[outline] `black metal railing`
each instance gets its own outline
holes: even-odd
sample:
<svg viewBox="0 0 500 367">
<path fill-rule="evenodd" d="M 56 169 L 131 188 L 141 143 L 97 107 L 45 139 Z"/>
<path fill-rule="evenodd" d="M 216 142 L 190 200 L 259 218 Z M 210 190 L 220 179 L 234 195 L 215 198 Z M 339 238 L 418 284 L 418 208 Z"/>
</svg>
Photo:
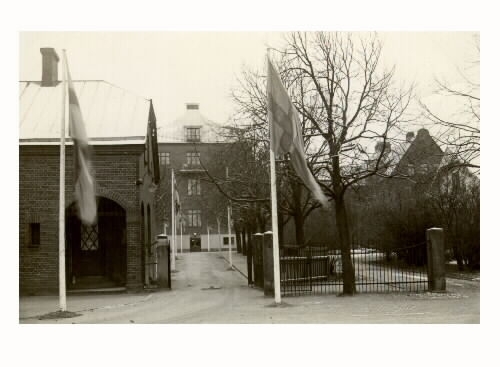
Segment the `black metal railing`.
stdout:
<svg viewBox="0 0 500 367">
<path fill-rule="evenodd" d="M 361 247 L 351 250 L 351 262 L 353 267 L 357 292 L 413 292 L 426 291 L 428 287 L 426 264 L 426 243 L 421 243 L 416 245 L 390 249 L 370 248 Z M 281 290 L 283 295 L 295 295 L 307 293 L 341 293 L 343 289 L 343 280 L 342 257 L 340 250 L 315 246 L 306 247 L 285 247 L 280 250 L 280 264 Z"/>
</svg>

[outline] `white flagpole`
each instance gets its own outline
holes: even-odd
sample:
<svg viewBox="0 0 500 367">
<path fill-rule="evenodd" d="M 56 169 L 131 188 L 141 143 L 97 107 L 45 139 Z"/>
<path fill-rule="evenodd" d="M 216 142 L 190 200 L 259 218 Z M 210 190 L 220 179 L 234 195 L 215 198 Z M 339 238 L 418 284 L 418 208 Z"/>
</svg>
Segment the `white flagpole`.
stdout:
<svg viewBox="0 0 500 367">
<path fill-rule="evenodd" d="M 181 215 L 179 222 L 180 226 L 180 249 L 181 255 L 183 252 L 183 219 Z"/>
<path fill-rule="evenodd" d="M 172 242 L 171 240 L 172 246 L 171 250 L 172 256 L 172 270 L 175 271 L 175 204 L 174 183 L 174 171 L 172 168 L 171 173 L 171 205 L 171 212 L 172 210 L 171 217 L 171 224 Z"/>
<path fill-rule="evenodd" d="M 62 89 L 63 89 L 61 125 L 60 148 L 60 168 L 59 211 L 59 303 L 61 311 L 67 311 L 66 296 L 65 251 L 65 147 L 66 125 L 69 120 L 68 91 L 67 72 L 67 67 L 66 63 L 65 50 L 63 50 L 63 80 Z"/>
<path fill-rule="evenodd" d="M 228 218 L 228 226 L 229 244 L 229 254 L 230 268 L 233 269 L 232 256 L 232 252 L 231 233 L 231 207 L 229 204 L 227 208 Z"/>
<path fill-rule="evenodd" d="M 175 206 L 174 211 L 174 259 L 178 258 L 177 257 L 177 215 L 176 210 L 177 212 L 177 206 Z M 176 201 L 175 202 L 176 204 Z M 175 268 L 174 269 L 175 271 Z"/>
<path fill-rule="evenodd" d="M 219 252 L 223 251 L 222 250 L 222 242 L 220 230 L 220 219 L 217 215 L 217 220 L 218 230 L 219 246 Z"/>
<path fill-rule="evenodd" d="M 275 162 L 275 156 L 273 151 L 271 148 L 271 144 L 273 140 L 272 130 L 269 126 L 270 138 L 270 170 L 272 214 L 273 249 L 274 280 L 275 303 L 280 305 L 281 301 L 280 273 L 279 262 L 279 249 L 278 226 L 277 203 L 276 181 Z M 267 57 L 269 60 L 269 48 L 267 51 Z M 269 111 L 269 105 L 268 108 Z"/>
<path fill-rule="evenodd" d="M 207 252 L 210 252 L 210 228 L 207 224 L 207 229 L 208 243 L 208 247 Z"/>
</svg>

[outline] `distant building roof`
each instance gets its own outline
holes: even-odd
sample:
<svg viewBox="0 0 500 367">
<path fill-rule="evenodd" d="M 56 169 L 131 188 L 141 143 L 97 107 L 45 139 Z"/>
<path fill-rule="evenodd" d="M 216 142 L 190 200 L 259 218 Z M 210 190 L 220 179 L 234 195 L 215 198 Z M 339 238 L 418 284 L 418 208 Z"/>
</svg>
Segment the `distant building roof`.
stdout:
<svg viewBox="0 0 500 367">
<path fill-rule="evenodd" d="M 180 143 L 189 142 L 186 138 L 186 128 L 200 128 L 200 143 L 210 143 L 223 142 L 218 132 L 221 126 L 205 117 L 199 110 L 199 104 L 195 103 L 187 103 L 185 113 L 170 123 L 164 124 L 159 123 L 158 132 L 158 143 Z"/>
<path fill-rule="evenodd" d="M 73 81 L 81 109 L 87 133 L 91 144 L 143 144 L 146 138 L 150 105 L 150 100 L 143 98 L 105 81 L 78 81 Z M 60 136 L 60 131 L 62 107 L 62 83 L 58 82 L 54 87 L 42 87 L 40 81 L 20 81 L 20 144 L 26 145 L 31 144 L 58 144 Z"/>
</svg>

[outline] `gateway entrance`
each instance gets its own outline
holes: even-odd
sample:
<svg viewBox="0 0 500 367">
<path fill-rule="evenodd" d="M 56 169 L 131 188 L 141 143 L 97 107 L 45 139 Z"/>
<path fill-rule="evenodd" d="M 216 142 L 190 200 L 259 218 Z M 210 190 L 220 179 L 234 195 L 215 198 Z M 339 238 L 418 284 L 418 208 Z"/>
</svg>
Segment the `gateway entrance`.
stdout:
<svg viewBox="0 0 500 367">
<path fill-rule="evenodd" d="M 92 225 L 84 225 L 77 216 L 77 209 L 74 203 L 67 209 L 66 232 L 68 288 L 98 288 L 124 285 L 126 280 L 126 214 L 124 209 L 117 203 L 107 198 L 97 197 L 98 210 L 96 223 Z"/>
</svg>

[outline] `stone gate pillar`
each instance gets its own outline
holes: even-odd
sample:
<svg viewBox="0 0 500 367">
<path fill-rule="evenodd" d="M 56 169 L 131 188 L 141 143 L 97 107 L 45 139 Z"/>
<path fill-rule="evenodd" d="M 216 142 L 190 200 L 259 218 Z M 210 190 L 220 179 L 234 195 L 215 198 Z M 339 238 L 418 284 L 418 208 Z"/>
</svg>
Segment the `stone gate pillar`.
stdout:
<svg viewBox="0 0 500 367">
<path fill-rule="evenodd" d="M 433 292 L 441 292 L 446 291 L 445 262 L 444 240 L 443 229 L 441 228 L 431 228 L 426 231 L 427 249 L 427 267 L 429 290 Z"/>
<path fill-rule="evenodd" d="M 161 234 L 157 236 L 156 254 L 157 270 L 157 282 L 160 287 L 171 288 L 170 259 L 170 250 L 169 241 L 167 235 Z"/>
<path fill-rule="evenodd" d="M 263 258 L 264 280 L 264 295 L 274 296 L 274 274 L 273 251 L 273 232 L 269 231 L 264 233 L 263 250 Z"/>
</svg>

